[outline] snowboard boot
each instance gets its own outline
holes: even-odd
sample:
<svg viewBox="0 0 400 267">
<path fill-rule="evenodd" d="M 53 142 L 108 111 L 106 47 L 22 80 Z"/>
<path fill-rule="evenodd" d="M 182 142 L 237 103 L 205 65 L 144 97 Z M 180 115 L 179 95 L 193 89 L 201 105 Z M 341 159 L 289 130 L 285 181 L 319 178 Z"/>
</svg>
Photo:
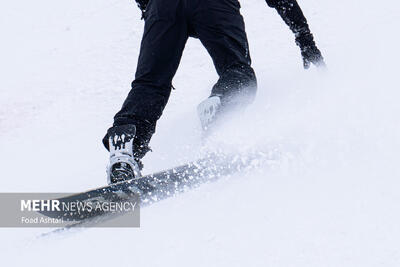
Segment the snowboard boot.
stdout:
<svg viewBox="0 0 400 267">
<path fill-rule="evenodd" d="M 132 179 L 137 178 L 141 176 L 140 170 L 141 170 L 143 166 L 139 158 L 134 156 L 136 128 L 135 125 L 129 125 L 115 126 L 109 129 L 105 138 L 107 138 L 108 145 L 104 142 L 106 146 L 110 152 L 110 160 L 109 164 L 107 168 L 107 178 L 108 184 L 111 184 Z"/>
<path fill-rule="evenodd" d="M 220 95 L 213 94 L 205 100 L 200 103 L 197 108 L 198 116 L 200 120 L 203 132 L 202 133 L 203 141 L 218 128 L 227 122 L 243 113 L 247 106 L 254 101 L 254 95 L 239 95 L 227 96 L 223 97 Z"/>
<path fill-rule="evenodd" d="M 199 117 L 201 124 L 203 132 L 203 134 L 207 135 L 215 125 L 217 120 L 217 116 L 220 114 L 221 110 L 221 101 L 219 96 L 215 95 L 216 96 L 211 96 L 205 100 L 200 103 L 197 108 L 198 117 Z"/>
</svg>

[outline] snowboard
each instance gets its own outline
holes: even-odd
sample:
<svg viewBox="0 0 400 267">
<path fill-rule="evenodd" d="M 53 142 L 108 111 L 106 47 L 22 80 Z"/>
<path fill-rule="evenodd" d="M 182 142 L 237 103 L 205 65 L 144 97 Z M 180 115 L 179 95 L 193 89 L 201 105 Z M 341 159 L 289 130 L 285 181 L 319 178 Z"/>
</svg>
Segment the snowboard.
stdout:
<svg viewBox="0 0 400 267">
<path fill-rule="evenodd" d="M 177 167 L 144 176 L 138 178 L 117 183 L 57 199 L 62 203 L 80 202 L 85 203 L 97 202 L 98 203 L 110 201 L 119 202 L 135 199 L 139 201 L 141 207 L 147 206 L 153 203 L 175 195 L 191 188 L 196 187 L 204 183 L 214 181 L 222 177 L 247 170 L 254 169 L 271 161 L 276 160 L 276 155 L 271 150 L 267 153 L 259 151 L 253 151 L 244 153 L 218 153 L 220 152 L 209 153 L 205 156 L 199 159 Z M 119 214 L 112 213 L 108 214 L 104 211 L 95 212 L 91 211 L 80 210 L 79 212 L 49 211 L 40 211 L 40 213 L 48 217 L 74 222 L 83 222 L 98 216 L 118 216 Z"/>
</svg>

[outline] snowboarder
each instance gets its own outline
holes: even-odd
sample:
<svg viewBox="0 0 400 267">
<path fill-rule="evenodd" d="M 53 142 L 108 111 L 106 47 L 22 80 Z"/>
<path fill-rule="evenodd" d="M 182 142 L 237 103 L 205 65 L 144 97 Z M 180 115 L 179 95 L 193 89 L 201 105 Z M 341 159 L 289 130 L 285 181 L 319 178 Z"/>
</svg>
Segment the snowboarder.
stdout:
<svg viewBox="0 0 400 267">
<path fill-rule="evenodd" d="M 103 140 L 104 145 L 110 152 L 110 162 L 108 168 L 108 182 L 113 183 L 138 177 L 143 166 L 140 159 L 150 150 L 149 145 L 150 139 L 155 132 L 156 122 L 160 118 L 169 98 L 172 86 L 172 80 L 178 67 L 187 39 L 193 37 L 200 39 L 213 60 L 219 79 L 212 89 L 210 97 L 201 103 L 198 107 L 199 116 L 204 129 L 208 128 L 218 116 L 231 107 L 245 106 L 251 102 L 256 94 L 257 86 L 256 77 L 252 68 L 244 22 L 240 12 L 240 4 L 238 0 L 136 0 L 145 22 L 144 30 L 135 78 L 132 84 L 132 88 L 121 109 L 115 116 L 113 126 L 108 131 Z M 317 66 L 324 66 L 323 58 L 315 43 L 306 20 L 296 0 L 266 0 L 267 4 L 276 10 L 295 35 L 296 44 L 300 47 L 304 68 L 309 68 L 311 63 Z"/>
</svg>

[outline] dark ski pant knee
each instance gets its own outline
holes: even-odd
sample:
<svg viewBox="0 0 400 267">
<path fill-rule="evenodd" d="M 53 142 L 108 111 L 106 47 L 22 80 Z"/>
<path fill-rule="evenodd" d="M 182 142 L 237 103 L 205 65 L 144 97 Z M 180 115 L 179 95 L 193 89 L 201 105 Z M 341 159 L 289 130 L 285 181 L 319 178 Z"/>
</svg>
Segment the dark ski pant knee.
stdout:
<svg viewBox="0 0 400 267">
<path fill-rule="evenodd" d="M 145 26 L 135 79 L 132 83 L 132 88 L 121 109 L 114 117 L 114 126 L 129 124 L 136 124 L 138 138 L 148 142 L 155 131 L 155 125 L 168 101 L 171 91 L 173 78 L 177 70 L 188 36 L 199 38 L 211 56 L 217 72 L 220 78 L 212 89 L 211 95 L 220 95 L 222 103 L 238 95 L 247 96 L 247 100 L 253 98 L 256 92 L 256 77 L 252 68 L 244 22 L 240 12 L 240 3 L 236 0 L 151 0 L 145 15 Z"/>
</svg>

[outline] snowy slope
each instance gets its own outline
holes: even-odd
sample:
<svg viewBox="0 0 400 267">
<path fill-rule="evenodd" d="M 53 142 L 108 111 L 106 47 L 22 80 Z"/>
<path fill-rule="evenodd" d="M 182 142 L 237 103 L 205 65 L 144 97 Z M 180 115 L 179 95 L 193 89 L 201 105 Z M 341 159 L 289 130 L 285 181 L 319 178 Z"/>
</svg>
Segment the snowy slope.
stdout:
<svg viewBox="0 0 400 267">
<path fill-rule="evenodd" d="M 255 104 L 241 117 L 226 127 L 214 143 L 235 146 L 273 145 L 280 147 L 284 156 L 279 165 L 242 176 L 229 177 L 159 203 L 142 211 L 142 227 L 138 229 L 92 229 L 45 238 L 36 238 L 47 229 L 0 229 L 0 256 L 4 266 L 55 266 L 87 265 L 94 266 L 327 266 L 400 266 L 400 216 L 398 212 L 400 201 L 400 171 L 397 152 L 400 148 L 398 73 L 398 3 L 392 0 L 380 5 L 375 1 L 331 1 L 299 0 L 329 67 L 327 72 L 302 70 L 300 56 L 292 35 L 276 13 L 261 0 L 242 0 L 242 11 L 245 18 L 253 61 L 259 82 L 259 93 Z M 131 1 L 102 0 L 38 1 L 4 1 L 0 3 L 0 88 L 0 160 L 3 172 L 0 187 L 2 192 L 77 192 L 104 184 L 107 154 L 99 142 L 127 93 L 135 70 L 142 28 L 139 11 Z M 174 90 L 151 144 L 153 151 L 144 160 L 146 174 L 195 158 L 200 145 L 200 130 L 195 111 L 196 105 L 207 96 L 217 78 L 210 59 L 198 40 L 191 39 L 187 44 L 180 68 L 174 80 Z"/>
</svg>

